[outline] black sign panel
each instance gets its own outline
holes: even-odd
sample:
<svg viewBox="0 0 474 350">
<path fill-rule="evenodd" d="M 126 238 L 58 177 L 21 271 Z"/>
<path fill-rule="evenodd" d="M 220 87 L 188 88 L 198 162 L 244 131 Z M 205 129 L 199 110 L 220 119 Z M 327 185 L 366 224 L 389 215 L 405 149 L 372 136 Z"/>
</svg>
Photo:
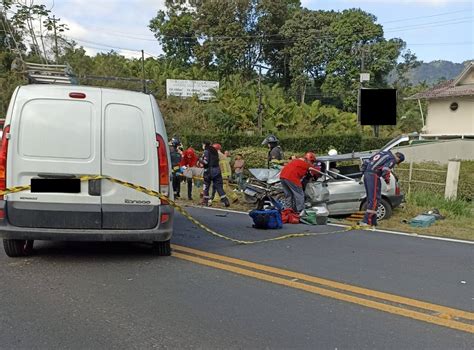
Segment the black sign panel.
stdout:
<svg viewBox="0 0 474 350">
<path fill-rule="evenodd" d="M 396 89 L 361 89 L 360 94 L 360 121 L 361 125 L 396 125 L 397 105 L 397 96 Z"/>
</svg>

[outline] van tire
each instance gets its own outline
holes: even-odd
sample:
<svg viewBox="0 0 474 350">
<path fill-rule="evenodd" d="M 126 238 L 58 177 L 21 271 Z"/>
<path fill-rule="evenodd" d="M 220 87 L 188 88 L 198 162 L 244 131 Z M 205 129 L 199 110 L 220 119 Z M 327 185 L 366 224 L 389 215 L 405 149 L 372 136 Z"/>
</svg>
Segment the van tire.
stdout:
<svg viewBox="0 0 474 350">
<path fill-rule="evenodd" d="M 152 244 L 152 248 L 153 254 L 160 256 L 170 256 L 171 254 L 171 247 L 170 240 L 166 240 L 168 241 L 154 241 Z"/>
<path fill-rule="evenodd" d="M 378 204 L 378 209 L 377 220 L 384 220 L 388 219 L 392 216 L 393 212 L 393 210 L 391 205 L 386 199 L 382 198 L 381 198 Z M 361 211 L 365 211 L 367 208 L 367 201 L 364 201 L 364 202 L 361 207 Z"/>
<path fill-rule="evenodd" d="M 12 257 L 23 257 L 31 255 L 33 251 L 33 247 L 34 241 L 32 240 L 22 240 L 8 239 L 4 239 L 3 242 L 5 252 L 7 256 Z"/>
</svg>

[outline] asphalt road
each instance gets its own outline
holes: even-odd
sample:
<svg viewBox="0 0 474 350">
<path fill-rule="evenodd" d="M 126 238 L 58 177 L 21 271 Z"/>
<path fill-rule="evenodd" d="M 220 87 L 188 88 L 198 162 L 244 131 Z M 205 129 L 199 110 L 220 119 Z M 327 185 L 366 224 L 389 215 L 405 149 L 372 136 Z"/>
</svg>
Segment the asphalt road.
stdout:
<svg viewBox="0 0 474 350">
<path fill-rule="evenodd" d="M 467 318 L 474 317 L 474 245 L 392 235 L 378 232 L 358 231 L 330 233 L 341 229 L 336 227 L 312 227 L 301 225 L 286 225 L 284 230 L 264 231 L 252 229 L 250 220 L 246 215 L 188 208 L 193 215 L 215 229 L 236 238 L 248 240 L 268 238 L 291 232 L 313 231 L 316 236 L 244 246 L 210 236 L 182 217 L 175 218 L 175 257 L 151 257 L 149 245 L 120 243 L 37 242 L 35 256 L 13 260 L 0 251 L 0 348 L 12 349 L 35 348 L 47 349 L 58 348 L 82 349 L 179 348 L 217 349 L 230 348 L 387 349 L 474 349 L 474 319 L 460 321 L 456 312 Z M 407 301 L 384 301 L 385 296 L 370 296 L 374 291 L 388 293 L 394 298 L 405 297 Z M 296 278 L 281 276 L 290 270 L 289 277 L 298 271 Z M 420 306 L 429 309 L 421 315 Z M 332 284 L 342 282 L 346 287 Z M 319 279 L 309 283 L 305 279 Z"/>
</svg>

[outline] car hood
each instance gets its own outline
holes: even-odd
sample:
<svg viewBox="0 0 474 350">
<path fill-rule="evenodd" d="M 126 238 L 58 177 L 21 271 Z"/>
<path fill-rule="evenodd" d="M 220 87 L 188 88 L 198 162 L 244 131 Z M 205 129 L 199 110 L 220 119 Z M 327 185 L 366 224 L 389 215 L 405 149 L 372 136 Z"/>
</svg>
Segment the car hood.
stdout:
<svg viewBox="0 0 474 350">
<path fill-rule="evenodd" d="M 277 169 L 257 168 L 251 168 L 253 169 L 249 169 L 249 172 L 256 178 L 261 181 L 264 181 L 270 184 L 280 181 L 279 177 L 281 170 Z"/>
</svg>

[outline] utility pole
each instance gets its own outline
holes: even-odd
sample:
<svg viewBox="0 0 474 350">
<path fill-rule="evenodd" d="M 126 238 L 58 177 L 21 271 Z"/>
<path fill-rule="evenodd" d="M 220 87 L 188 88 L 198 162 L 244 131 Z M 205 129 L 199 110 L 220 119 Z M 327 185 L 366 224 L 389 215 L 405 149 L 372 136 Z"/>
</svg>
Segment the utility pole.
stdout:
<svg viewBox="0 0 474 350">
<path fill-rule="evenodd" d="M 142 58 L 142 70 L 143 88 L 143 92 L 146 93 L 147 93 L 147 89 L 145 73 L 145 65 L 144 50 L 141 50 Z"/>
<path fill-rule="evenodd" d="M 58 63 L 59 52 L 58 49 L 58 39 L 57 35 L 56 20 L 54 14 L 53 17 L 53 24 L 54 32 L 55 50 L 55 61 L 57 65 Z"/>
<path fill-rule="evenodd" d="M 260 65 L 258 66 L 259 70 L 258 87 L 259 100 L 258 105 L 258 111 L 257 109 L 258 117 L 258 128 L 260 136 L 262 136 L 263 132 L 262 110 L 263 109 L 262 102 L 261 80 L 261 74 L 262 66 Z"/>
</svg>

